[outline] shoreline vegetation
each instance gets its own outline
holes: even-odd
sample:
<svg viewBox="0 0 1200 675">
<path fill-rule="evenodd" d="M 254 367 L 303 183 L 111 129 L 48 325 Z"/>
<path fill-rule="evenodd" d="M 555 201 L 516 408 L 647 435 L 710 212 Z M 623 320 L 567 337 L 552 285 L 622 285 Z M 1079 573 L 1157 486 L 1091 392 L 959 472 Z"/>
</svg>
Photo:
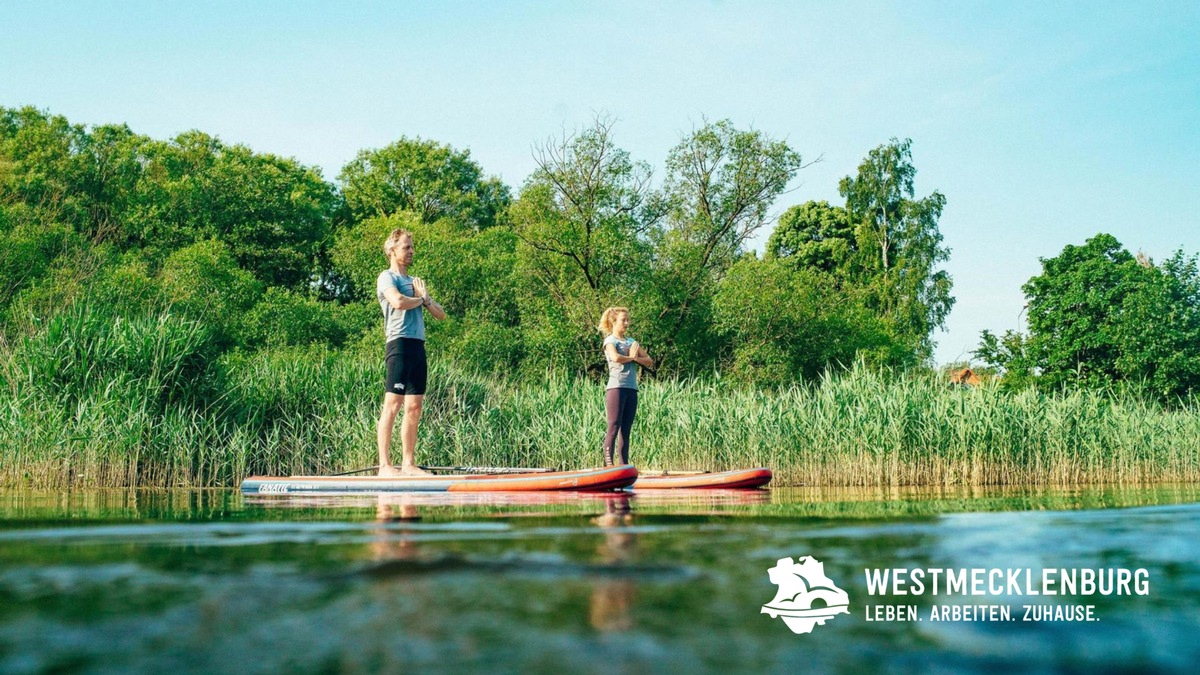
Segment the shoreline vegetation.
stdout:
<svg viewBox="0 0 1200 675">
<path fill-rule="evenodd" d="M 449 316 L 427 327 L 432 369 L 416 458 L 423 465 L 581 468 L 602 463 L 604 355 L 595 325 L 604 306 L 629 307 L 631 335 L 655 355 L 655 371 L 645 372 L 630 452 L 643 470 L 712 470 L 769 466 L 779 485 L 839 486 L 1132 484 L 1200 480 L 1200 258 L 1182 252 L 1157 263 L 1103 233 L 1042 262 L 1042 272 L 1027 284 L 1029 331 L 983 335 L 970 370 L 982 387 L 954 389 L 932 368 L 933 338 L 955 303 L 939 221 L 949 198 L 917 184 L 912 139 L 893 138 L 872 149 L 836 187 L 843 203 L 777 204 L 807 164 L 786 140 L 721 119 L 684 131 L 657 167 L 619 147 L 611 115 L 533 145 L 534 170 L 513 188 L 489 174 L 466 151 L 429 139 L 402 136 L 385 146 L 361 150 L 334 178 L 291 158 L 233 145 L 196 129 L 158 140 L 119 124 L 86 126 L 32 107 L 0 108 L 0 487 L 232 487 L 248 474 L 324 474 L 363 468 L 376 463 L 375 426 L 382 396 L 383 338 L 375 290 L 387 234 L 398 227 L 414 233 L 414 268 Z M 761 252 L 749 245 L 770 228 Z"/>
<path fill-rule="evenodd" d="M 33 335 L 0 349 L 8 400 L 0 413 L 6 460 L 0 466 L 0 487 L 235 487 L 246 474 L 324 474 L 372 465 L 381 372 L 376 346 L 370 339 L 337 351 L 322 347 L 295 347 L 226 354 L 206 363 L 205 325 L 162 315 L 98 325 L 99 317 L 83 309 L 58 316 Z M 1084 390 L 1048 393 L 1032 388 L 1013 393 L 996 386 L 954 388 L 932 371 L 882 372 L 861 364 L 816 382 L 765 390 L 714 377 L 645 381 L 634 439 L 634 463 L 647 470 L 714 470 L 763 465 L 775 470 L 777 486 L 1030 485 L 1190 482 L 1200 479 L 1200 412 L 1192 400 L 1171 408 L 1131 393 Z M 551 371 L 540 381 L 500 379 L 434 357 L 418 454 L 424 464 L 581 468 L 599 464 L 604 425 L 601 383 Z"/>
</svg>

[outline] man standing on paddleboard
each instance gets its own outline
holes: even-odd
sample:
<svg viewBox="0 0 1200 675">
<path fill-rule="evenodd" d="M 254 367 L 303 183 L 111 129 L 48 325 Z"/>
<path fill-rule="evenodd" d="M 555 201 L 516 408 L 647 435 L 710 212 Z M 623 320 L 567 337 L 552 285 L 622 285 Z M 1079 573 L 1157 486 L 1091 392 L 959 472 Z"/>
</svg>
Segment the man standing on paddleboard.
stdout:
<svg viewBox="0 0 1200 675">
<path fill-rule="evenodd" d="M 429 296 L 424 281 L 407 273 L 415 252 L 412 233 L 396 228 L 384 242 L 384 250 L 390 264 L 377 278 L 377 297 L 383 313 L 386 340 L 385 361 L 385 394 L 377 431 L 379 461 L 378 476 L 427 475 L 415 464 L 415 449 L 427 378 L 427 364 L 425 348 L 424 308 L 437 320 L 444 319 L 446 315 L 442 307 Z M 402 407 L 404 412 L 401 425 L 402 447 L 402 462 L 398 470 L 390 461 L 390 446 L 396 417 Z"/>
</svg>

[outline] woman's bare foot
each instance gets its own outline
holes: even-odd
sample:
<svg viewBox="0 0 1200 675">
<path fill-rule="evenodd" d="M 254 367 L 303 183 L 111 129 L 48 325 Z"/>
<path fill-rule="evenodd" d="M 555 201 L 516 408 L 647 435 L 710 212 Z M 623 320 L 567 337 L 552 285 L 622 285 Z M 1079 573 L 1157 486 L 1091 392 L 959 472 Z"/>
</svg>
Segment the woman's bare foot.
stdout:
<svg viewBox="0 0 1200 675">
<path fill-rule="evenodd" d="M 395 477 L 405 475 L 396 467 L 392 465 L 379 465 L 378 477 Z"/>
<path fill-rule="evenodd" d="M 399 470 L 399 475 L 408 476 L 431 476 L 432 474 L 415 465 L 402 465 Z"/>
</svg>

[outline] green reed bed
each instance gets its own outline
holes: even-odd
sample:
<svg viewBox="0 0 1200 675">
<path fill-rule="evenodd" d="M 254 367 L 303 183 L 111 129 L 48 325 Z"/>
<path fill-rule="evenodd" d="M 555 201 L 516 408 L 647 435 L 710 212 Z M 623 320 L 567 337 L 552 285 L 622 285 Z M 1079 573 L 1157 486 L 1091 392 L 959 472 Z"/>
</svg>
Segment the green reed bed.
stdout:
<svg viewBox="0 0 1200 675">
<path fill-rule="evenodd" d="M 0 349 L 6 396 L 0 407 L 0 485 L 71 486 L 231 486 L 249 474 L 304 474 L 337 472 L 376 464 L 375 425 L 381 396 L 382 364 L 374 344 L 336 352 L 318 348 L 279 348 L 221 356 L 204 326 L 162 317 L 104 323 L 83 311 L 55 318 L 36 335 Z M 1006 392 L 992 386 L 971 390 L 952 388 L 932 376 L 887 374 L 858 368 L 818 383 L 772 391 L 750 389 L 714 379 L 643 382 L 633 442 L 633 461 L 646 470 L 711 470 L 767 465 L 777 472 L 777 484 L 865 486 L 1049 484 L 1188 481 L 1200 480 L 1200 411 L 1193 402 L 1168 408 L 1130 394 Z M 535 383 L 505 382 L 448 365 L 434 357 L 418 452 L 423 465 L 587 467 L 599 465 L 604 427 L 603 391 L 600 384 L 555 373 Z"/>
</svg>

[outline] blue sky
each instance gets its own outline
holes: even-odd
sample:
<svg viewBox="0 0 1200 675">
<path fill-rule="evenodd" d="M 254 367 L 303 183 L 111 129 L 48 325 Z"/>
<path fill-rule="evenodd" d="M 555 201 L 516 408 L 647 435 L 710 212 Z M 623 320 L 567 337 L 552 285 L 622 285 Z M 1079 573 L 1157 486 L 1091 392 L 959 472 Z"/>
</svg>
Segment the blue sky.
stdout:
<svg viewBox="0 0 1200 675">
<path fill-rule="evenodd" d="M 939 363 L 963 357 L 977 344 L 979 331 L 1021 328 L 1022 284 L 1041 269 L 1037 260 L 1103 231 L 1159 260 L 1179 248 L 1200 253 L 1200 3 L 1057 2 L 827 3 L 777 2 L 5 2 L 0 5 L 0 106 L 34 105 L 87 125 L 122 121 L 138 132 L 163 139 L 193 128 L 320 167 L 329 179 L 362 148 L 380 147 L 404 135 L 429 138 L 470 150 L 476 161 L 517 189 L 532 167 L 531 144 L 588 123 L 598 110 L 617 117 L 617 142 L 661 173 L 667 151 L 694 125 L 723 118 L 786 140 L 806 158 L 823 160 L 804 170 L 775 210 L 816 198 L 840 203 L 836 185 L 870 149 L 894 136 L 912 138 L 919 196 L 939 189 L 949 200 L 941 222 L 957 301 L 944 332 L 936 334 Z"/>
</svg>

